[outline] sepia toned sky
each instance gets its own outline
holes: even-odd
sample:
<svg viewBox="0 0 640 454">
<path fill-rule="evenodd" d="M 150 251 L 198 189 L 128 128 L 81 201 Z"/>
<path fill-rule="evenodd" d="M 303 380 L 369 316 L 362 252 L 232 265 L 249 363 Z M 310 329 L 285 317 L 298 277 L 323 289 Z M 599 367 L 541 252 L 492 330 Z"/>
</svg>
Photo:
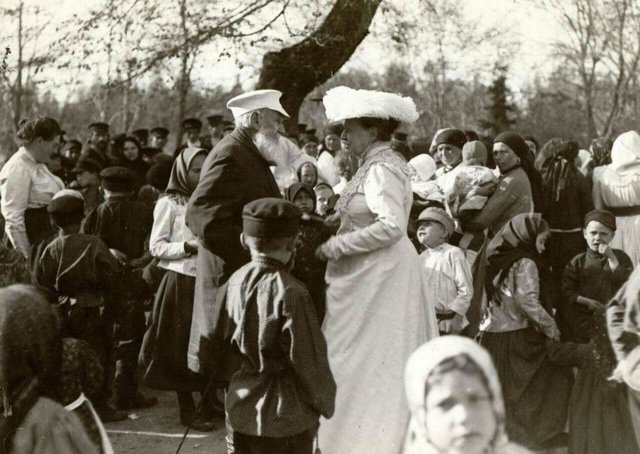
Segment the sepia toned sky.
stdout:
<svg viewBox="0 0 640 454">
<path fill-rule="evenodd" d="M 510 84 L 515 91 L 531 82 L 538 75 L 544 76 L 551 68 L 550 43 L 562 35 L 562 31 L 552 15 L 534 4 L 523 0 L 459 0 L 464 17 L 481 21 L 486 26 L 496 27 L 511 41 L 518 42 L 517 50 L 510 55 L 507 62 L 510 66 Z M 207 57 L 214 53 L 204 51 L 194 69 L 193 77 L 195 85 L 203 87 L 219 85 L 230 86 L 238 80 L 244 86 L 251 86 L 255 81 L 259 64 L 259 55 L 244 57 L 246 65 L 240 70 L 233 61 L 218 62 Z M 82 16 L 92 8 L 100 5 L 103 0 L 25 0 L 26 5 L 40 7 L 52 24 L 49 33 L 39 37 L 38 46 L 45 46 L 56 38 L 55 25 L 75 14 Z M 385 68 L 380 62 L 401 61 L 403 56 L 398 55 L 389 59 L 389 49 L 385 46 L 384 32 L 374 33 L 364 40 L 344 69 L 356 68 L 378 73 Z M 14 23 L 7 23 L 6 19 L 1 19 L 0 28 L 0 39 L 3 48 L 14 43 L 15 39 Z M 495 61 L 499 49 L 493 49 L 490 44 L 474 53 L 474 57 L 479 61 Z M 408 7 L 407 3 L 415 0 L 386 0 L 401 8 Z M 382 19 L 379 12 L 371 29 L 385 29 L 377 25 Z M 10 6 L 18 0 L 5 0 L 2 6 Z M 55 73 L 46 77 L 56 78 Z"/>
</svg>

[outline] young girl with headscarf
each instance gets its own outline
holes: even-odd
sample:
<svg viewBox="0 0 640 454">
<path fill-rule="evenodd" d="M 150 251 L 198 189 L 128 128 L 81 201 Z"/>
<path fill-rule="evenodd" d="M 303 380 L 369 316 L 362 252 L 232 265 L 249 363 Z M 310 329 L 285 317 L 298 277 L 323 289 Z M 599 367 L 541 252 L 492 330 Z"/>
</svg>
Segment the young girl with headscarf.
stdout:
<svg viewBox="0 0 640 454">
<path fill-rule="evenodd" d="M 197 430 L 206 431 L 214 429 L 212 422 L 196 412 L 192 391 L 203 391 L 206 384 L 201 377 L 190 371 L 187 366 L 187 358 L 192 318 L 196 271 L 197 239 L 185 224 L 185 213 L 188 200 L 198 183 L 201 169 L 208 152 L 204 149 L 191 147 L 182 151 L 174 163 L 165 196 L 159 199 L 154 210 L 154 223 L 150 238 L 150 253 L 159 260 L 158 266 L 166 271 L 157 292 L 150 324 L 145 335 L 139 361 L 145 366 L 144 383 L 149 387 L 177 392 L 181 423 Z"/>
<path fill-rule="evenodd" d="M 411 414 L 411 419 L 403 452 L 405 454 L 512 454 L 528 452 L 524 449 L 508 441 L 505 428 L 505 409 L 498 375 L 488 352 L 470 339 L 453 335 L 449 335 L 431 340 L 416 350 L 407 361 L 405 372 L 405 389 Z"/>
<path fill-rule="evenodd" d="M 294 204 L 302 211 L 303 215 L 300 225 L 298 237 L 300 241 L 297 245 L 295 263 L 291 274 L 305 284 L 315 304 L 318 320 L 321 326 L 325 313 L 325 282 L 326 262 L 318 260 L 315 255 L 315 249 L 330 238 L 332 232 L 326 227 L 322 218 L 315 214 L 316 204 L 316 197 L 315 192 L 303 183 L 294 183 L 285 190 L 285 199 Z"/>
<path fill-rule="evenodd" d="M 490 353 L 496 365 L 505 396 L 508 435 L 510 439 L 531 449 L 553 448 L 563 434 L 567 416 L 569 394 L 572 378 L 571 369 L 554 365 L 548 358 L 546 344 L 548 340 L 559 340 L 560 333 L 548 307 L 547 286 L 547 271 L 541 255 L 549 233 L 548 225 L 543 221 L 540 214 L 522 214 L 515 217 L 504 226 L 488 245 L 485 285 L 489 302 L 485 319 L 481 326 L 482 334 L 481 343 Z"/>
</svg>

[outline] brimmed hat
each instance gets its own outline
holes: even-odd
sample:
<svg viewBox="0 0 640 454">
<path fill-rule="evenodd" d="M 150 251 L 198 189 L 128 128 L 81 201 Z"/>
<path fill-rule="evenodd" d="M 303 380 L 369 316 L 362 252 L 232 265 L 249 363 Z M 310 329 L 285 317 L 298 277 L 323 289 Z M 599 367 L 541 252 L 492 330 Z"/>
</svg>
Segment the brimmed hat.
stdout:
<svg viewBox="0 0 640 454">
<path fill-rule="evenodd" d="M 157 136 L 166 137 L 169 135 L 169 131 L 167 128 L 161 127 L 154 127 L 148 132 L 152 135 Z"/>
<path fill-rule="evenodd" d="M 92 122 L 88 127 L 89 130 L 104 130 L 108 131 L 109 130 L 109 126 L 107 123 L 101 122 Z"/>
<path fill-rule="evenodd" d="M 237 96 L 228 101 L 227 106 L 233 113 L 234 119 L 243 115 L 260 109 L 265 108 L 275 111 L 283 115 L 284 117 L 289 118 L 288 114 L 280 103 L 281 91 L 268 89 L 250 91 Z"/>
<path fill-rule="evenodd" d="M 447 213 L 444 209 L 435 207 L 429 207 L 422 211 L 419 216 L 417 222 L 426 221 L 432 221 L 437 222 L 443 226 L 449 235 L 454 232 L 455 228 L 455 224 L 453 219 Z"/>
<path fill-rule="evenodd" d="M 368 117 L 388 120 L 392 119 L 404 123 L 414 123 L 419 116 L 414 102 L 411 98 L 392 93 L 370 90 L 357 90 L 343 86 L 330 89 L 323 98 L 327 118 L 331 121 L 342 121 L 348 119 Z"/>
<path fill-rule="evenodd" d="M 191 129 L 200 130 L 202 129 L 202 123 L 199 119 L 195 118 L 187 118 L 183 120 L 182 125 L 183 130 L 187 130 Z"/>
</svg>

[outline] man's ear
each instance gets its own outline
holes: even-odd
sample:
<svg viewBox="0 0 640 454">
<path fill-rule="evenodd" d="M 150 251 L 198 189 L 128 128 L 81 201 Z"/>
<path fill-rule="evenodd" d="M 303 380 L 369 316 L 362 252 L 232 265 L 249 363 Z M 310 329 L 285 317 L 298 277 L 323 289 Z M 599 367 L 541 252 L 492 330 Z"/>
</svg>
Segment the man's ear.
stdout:
<svg viewBox="0 0 640 454">
<path fill-rule="evenodd" d="M 249 250 L 249 248 L 246 242 L 245 238 L 244 233 L 241 233 L 240 236 L 240 242 L 242 246 L 245 250 Z"/>
<path fill-rule="evenodd" d="M 256 110 L 250 114 L 250 123 L 252 128 L 258 130 L 260 129 L 260 126 L 262 122 L 262 120 L 260 112 Z"/>
</svg>

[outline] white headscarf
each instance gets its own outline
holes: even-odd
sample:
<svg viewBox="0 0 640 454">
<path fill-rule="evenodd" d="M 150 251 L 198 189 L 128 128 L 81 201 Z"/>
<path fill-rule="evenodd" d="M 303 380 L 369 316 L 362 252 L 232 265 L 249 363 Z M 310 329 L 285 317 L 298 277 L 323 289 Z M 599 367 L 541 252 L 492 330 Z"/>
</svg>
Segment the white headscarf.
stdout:
<svg viewBox="0 0 640 454">
<path fill-rule="evenodd" d="M 432 194 L 439 192 L 439 187 L 432 179 L 436 170 L 436 165 L 435 161 L 430 155 L 424 154 L 420 154 L 411 159 L 408 164 L 412 174 L 411 183 L 412 191 L 423 199 L 427 199 Z"/>
<path fill-rule="evenodd" d="M 629 131 L 622 134 L 614 141 L 611 153 L 612 163 L 607 166 L 619 175 L 632 175 L 640 172 L 640 135 L 635 131 Z"/>
<path fill-rule="evenodd" d="M 446 360 L 461 355 L 466 355 L 475 363 L 485 376 L 491 396 L 494 413 L 496 417 L 496 432 L 489 453 L 494 453 L 508 446 L 514 446 L 508 444 L 505 428 L 505 411 L 501 387 L 496 370 L 488 352 L 475 342 L 468 338 L 452 335 L 449 335 L 433 339 L 419 347 L 408 359 L 405 369 L 405 389 L 408 403 L 412 416 L 407 439 L 405 445 L 404 454 L 415 453 L 431 454 L 439 451 L 428 441 L 426 432 L 425 385 L 429 376 L 437 366 Z"/>
</svg>

